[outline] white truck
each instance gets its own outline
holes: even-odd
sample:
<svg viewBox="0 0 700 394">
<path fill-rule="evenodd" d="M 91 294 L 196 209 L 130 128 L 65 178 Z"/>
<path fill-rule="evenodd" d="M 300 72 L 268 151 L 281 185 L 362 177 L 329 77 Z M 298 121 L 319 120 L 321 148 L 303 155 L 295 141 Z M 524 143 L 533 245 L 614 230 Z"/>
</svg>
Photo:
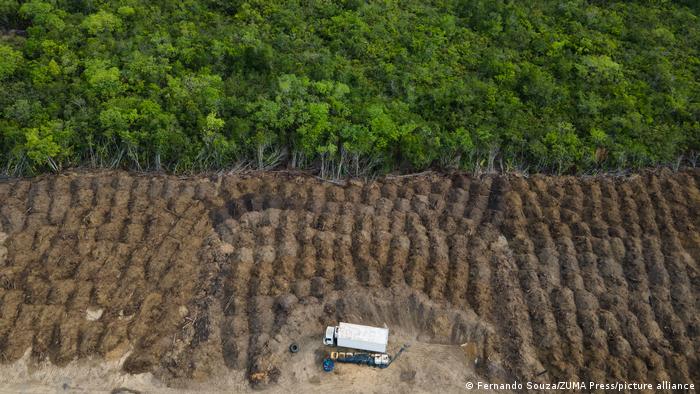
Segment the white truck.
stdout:
<svg viewBox="0 0 700 394">
<path fill-rule="evenodd" d="M 369 326 L 340 322 L 338 326 L 327 326 L 324 341 L 325 345 L 342 347 L 367 351 L 371 352 L 386 353 L 389 331 L 387 328 L 381 328 Z"/>
</svg>

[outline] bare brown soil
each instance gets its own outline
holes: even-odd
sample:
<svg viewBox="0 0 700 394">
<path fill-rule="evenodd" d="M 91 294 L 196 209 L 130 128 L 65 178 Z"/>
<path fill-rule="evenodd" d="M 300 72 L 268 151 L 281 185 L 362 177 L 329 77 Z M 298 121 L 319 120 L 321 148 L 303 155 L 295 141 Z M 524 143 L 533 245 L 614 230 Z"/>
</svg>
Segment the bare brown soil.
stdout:
<svg viewBox="0 0 700 394">
<path fill-rule="evenodd" d="M 62 366 L 84 359 L 122 360 L 121 369 L 131 374 L 148 372 L 167 385 L 184 388 L 231 373 L 257 387 L 317 383 L 324 326 L 341 321 L 389 326 L 395 351 L 403 342 L 415 342 L 416 351 L 459 349 L 462 365 L 445 366 L 486 381 L 604 381 L 700 383 L 700 170 L 651 172 L 620 178 L 430 175 L 334 185 L 308 176 L 274 173 L 185 178 L 112 172 L 86 173 L 0 181 L 0 363 L 17 363 L 29 348 L 31 360 Z M 406 366 L 391 366 L 398 382 L 409 386 L 426 365 L 408 355 Z M 301 343 L 303 352 L 292 356 L 286 350 L 291 342 Z"/>
</svg>

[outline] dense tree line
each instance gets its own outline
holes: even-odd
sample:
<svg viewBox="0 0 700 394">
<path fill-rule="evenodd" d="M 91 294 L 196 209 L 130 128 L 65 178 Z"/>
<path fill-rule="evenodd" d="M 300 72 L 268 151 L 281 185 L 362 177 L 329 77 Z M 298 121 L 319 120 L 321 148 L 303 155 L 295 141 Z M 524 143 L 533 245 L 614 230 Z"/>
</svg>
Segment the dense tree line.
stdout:
<svg viewBox="0 0 700 394">
<path fill-rule="evenodd" d="M 471 0 L 327 1 L 157 0 L 0 0 L 0 173 L 32 173 L 84 165 L 187 171 L 227 168 L 244 161 L 261 168 L 277 165 L 318 169 L 326 176 L 390 170 L 415 171 L 429 167 L 470 169 L 488 167 L 574 173 L 599 169 L 627 168 L 673 162 L 680 157 L 695 157 L 700 148 L 700 1 Z"/>
</svg>

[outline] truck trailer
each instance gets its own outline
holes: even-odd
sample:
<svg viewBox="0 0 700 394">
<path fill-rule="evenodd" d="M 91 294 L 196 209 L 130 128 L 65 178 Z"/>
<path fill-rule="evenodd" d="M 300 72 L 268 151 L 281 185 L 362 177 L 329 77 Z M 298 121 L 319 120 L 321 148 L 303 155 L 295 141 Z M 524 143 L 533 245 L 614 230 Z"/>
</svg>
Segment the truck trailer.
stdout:
<svg viewBox="0 0 700 394">
<path fill-rule="evenodd" d="M 327 326 L 324 340 L 324 344 L 331 346 L 335 346 L 361 350 L 371 352 L 386 353 L 389 331 L 387 328 L 382 328 L 348 323 L 340 322 L 338 326 Z"/>
</svg>

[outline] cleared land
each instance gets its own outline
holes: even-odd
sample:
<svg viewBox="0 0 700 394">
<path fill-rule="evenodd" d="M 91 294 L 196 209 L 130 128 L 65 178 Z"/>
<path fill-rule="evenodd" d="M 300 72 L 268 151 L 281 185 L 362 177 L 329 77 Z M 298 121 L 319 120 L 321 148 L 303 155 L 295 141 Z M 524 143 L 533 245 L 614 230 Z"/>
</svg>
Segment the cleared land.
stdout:
<svg viewBox="0 0 700 394">
<path fill-rule="evenodd" d="M 0 181 L 0 351 L 1 371 L 24 362 L 67 372 L 83 361 L 113 363 L 129 374 L 151 373 L 160 383 L 178 388 L 244 388 L 254 386 L 283 391 L 293 384 L 310 389 L 354 383 L 407 389 L 461 391 L 469 378 L 485 381 L 604 381 L 700 383 L 700 170 L 665 171 L 615 178 L 431 175 L 335 185 L 306 176 L 276 173 L 184 178 L 109 172 L 75 174 Z M 342 365 L 334 375 L 320 373 L 321 337 L 325 326 L 341 320 L 391 327 L 391 351 L 405 342 L 413 344 L 404 358 L 385 371 Z M 286 349 L 292 341 L 300 343 L 303 351 L 293 356 Z"/>
</svg>

